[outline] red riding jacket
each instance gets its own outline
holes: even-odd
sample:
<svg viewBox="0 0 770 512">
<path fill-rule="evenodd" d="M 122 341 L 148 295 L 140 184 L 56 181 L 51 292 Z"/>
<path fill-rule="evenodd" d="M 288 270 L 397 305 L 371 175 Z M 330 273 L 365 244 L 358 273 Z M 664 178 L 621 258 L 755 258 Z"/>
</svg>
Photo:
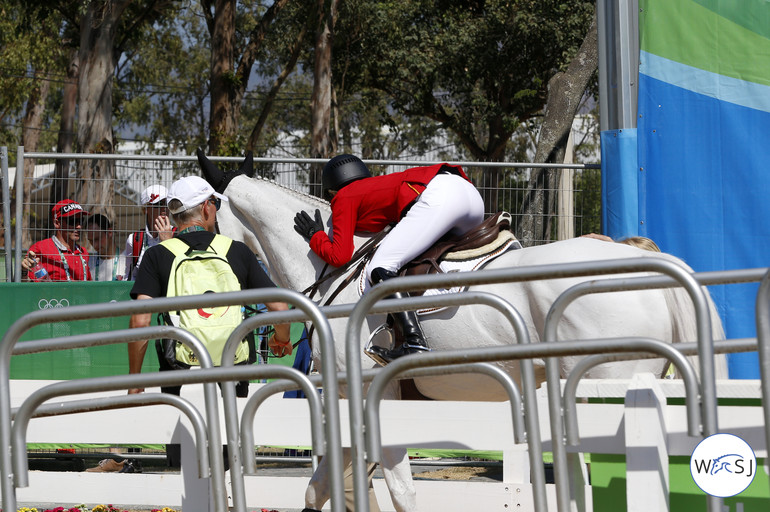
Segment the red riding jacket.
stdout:
<svg viewBox="0 0 770 512">
<path fill-rule="evenodd" d="M 353 236 L 355 232 L 364 232 L 375 233 L 400 220 L 419 195 L 443 166 L 449 167 L 465 179 L 470 181 L 461 167 L 444 164 L 438 164 L 432 166 L 411 168 L 404 171 L 362 179 L 344 186 L 331 201 L 332 215 L 332 233 L 331 238 L 323 231 L 316 232 L 310 240 L 310 248 L 330 265 L 341 266 L 349 261 L 354 251 Z"/>
</svg>

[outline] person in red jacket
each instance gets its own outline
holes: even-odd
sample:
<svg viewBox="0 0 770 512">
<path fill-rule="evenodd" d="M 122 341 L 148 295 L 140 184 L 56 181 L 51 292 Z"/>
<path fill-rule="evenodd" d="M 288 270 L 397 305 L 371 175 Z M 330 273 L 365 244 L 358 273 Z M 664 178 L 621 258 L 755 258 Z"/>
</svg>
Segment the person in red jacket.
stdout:
<svg viewBox="0 0 770 512">
<path fill-rule="evenodd" d="M 80 204 L 70 199 L 65 199 L 56 203 L 52 209 L 53 223 L 56 233 L 50 238 L 41 240 L 32 245 L 26 256 L 22 259 L 21 266 L 28 271 L 28 281 L 39 281 L 31 272 L 37 260 L 47 271 L 51 281 L 88 281 L 92 279 L 88 264 L 89 258 L 88 252 L 79 244 L 85 220 L 90 214 L 84 210 Z"/>
<path fill-rule="evenodd" d="M 383 239 L 367 268 L 367 277 L 371 285 L 395 277 L 402 266 L 421 254 L 446 234 L 463 235 L 483 221 L 484 207 L 482 198 L 461 167 L 445 164 L 411 168 L 404 171 L 373 177 L 364 163 L 355 155 L 343 154 L 332 158 L 323 168 L 322 185 L 325 193 L 331 196 L 332 222 L 331 236 L 326 234 L 320 212 L 316 210 L 314 220 L 306 211 L 299 212 L 295 217 L 295 230 L 309 241 L 311 249 L 330 265 L 341 266 L 349 261 L 354 251 L 354 232 L 381 232 L 387 225 L 396 224 Z M 373 347 L 384 361 L 389 362 L 401 356 L 429 350 L 414 311 L 391 313 L 395 327 L 403 334 L 404 343 L 396 349 L 386 350 Z M 396 293 L 390 298 L 402 298 L 406 294 Z"/>
</svg>

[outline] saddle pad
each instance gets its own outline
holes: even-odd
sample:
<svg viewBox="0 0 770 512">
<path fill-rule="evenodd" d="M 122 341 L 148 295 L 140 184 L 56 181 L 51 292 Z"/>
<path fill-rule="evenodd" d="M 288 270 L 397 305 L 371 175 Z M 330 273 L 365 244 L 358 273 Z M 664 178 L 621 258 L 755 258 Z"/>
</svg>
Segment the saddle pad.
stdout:
<svg viewBox="0 0 770 512">
<path fill-rule="evenodd" d="M 521 245 L 511 231 L 502 231 L 495 241 L 483 247 L 473 250 L 448 253 L 439 265 L 443 273 L 472 271 L 480 269 L 499 256 L 509 250 L 522 249 Z M 460 292 L 465 290 L 468 286 L 458 286 L 446 289 L 431 289 L 424 292 L 423 296 L 429 296 Z M 366 267 L 358 278 L 358 288 L 359 296 L 364 294 L 370 287 L 366 279 Z M 441 311 L 446 307 L 437 307 L 435 308 L 427 308 L 416 311 L 419 315 L 424 315 Z"/>
</svg>

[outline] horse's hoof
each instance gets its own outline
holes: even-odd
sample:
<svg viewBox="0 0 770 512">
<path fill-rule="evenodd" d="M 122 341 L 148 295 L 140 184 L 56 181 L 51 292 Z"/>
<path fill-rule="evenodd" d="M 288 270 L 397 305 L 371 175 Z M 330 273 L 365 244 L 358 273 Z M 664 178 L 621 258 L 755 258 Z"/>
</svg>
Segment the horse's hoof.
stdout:
<svg viewBox="0 0 770 512">
<path fill-rule="evenodd" d="M 421 353 L 430 352 L 430 348 L 419 345 L 413 345 L 403 344 L 395 349 L 391 350 L 374 345 L 365 349 L 366 354 L 376 362 L 384 366 L 397 359 L 404 356 Z"/>
</svg>

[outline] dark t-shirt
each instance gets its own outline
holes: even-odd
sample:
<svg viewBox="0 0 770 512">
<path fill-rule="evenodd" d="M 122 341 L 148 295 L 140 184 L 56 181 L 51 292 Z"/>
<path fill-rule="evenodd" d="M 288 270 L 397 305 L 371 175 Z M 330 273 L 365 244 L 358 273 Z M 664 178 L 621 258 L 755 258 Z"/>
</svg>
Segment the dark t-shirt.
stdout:
<svg viewBox="0 0 770 512">
<path fill-rule="evenodd" d="M 141 294 L 154 298 L 166 296 L 171 269 L 175 255 L 161 244 L 147 249 L 138 271 L 135 283 L 130 293 L 134 300 Z M 241 285 L 241 290 L 276 287 L 258 263 L 256 257 L 244 243 L 237 241 L 233 241 L 226 257 Z M 214 234 L 207 231 L 192 231 L 177 236 L 195 250 L 206 250 L 213 239 Z"/>
</svg>

